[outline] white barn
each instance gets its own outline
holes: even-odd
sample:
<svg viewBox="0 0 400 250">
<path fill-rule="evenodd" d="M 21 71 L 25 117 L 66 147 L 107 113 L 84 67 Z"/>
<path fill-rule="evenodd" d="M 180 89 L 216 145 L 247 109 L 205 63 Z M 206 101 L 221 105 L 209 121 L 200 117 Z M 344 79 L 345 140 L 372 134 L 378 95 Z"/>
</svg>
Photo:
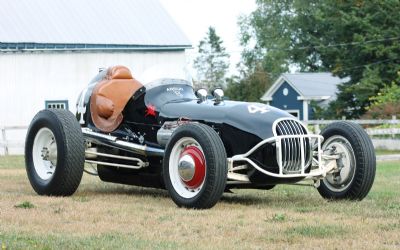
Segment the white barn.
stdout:
<svg viewBox="0 0 400 250">
<path fill-rule="evenodd" d="M 191 48 L 191 43 L 157 0 L 84 0 L 20 0 L 16 1 L 0 0 L 0 101 L 0 128 L 6 126 L 27 126 L 35 113 L 49 105 L 62 105 L 75 113 L 75 103 L 79 93 L 97 73 L 100 68 L 116 65 L 124 65 L 129 67 L 136 78 L 140 80 L 144 72 L 161 65 L 171 71 L 181 71 L 187 63 L 184 49 Z M 12 132 L 7 138 L 13 138 Z M 0 147 L 0 154 L 5 151 Z"/>
</svg>

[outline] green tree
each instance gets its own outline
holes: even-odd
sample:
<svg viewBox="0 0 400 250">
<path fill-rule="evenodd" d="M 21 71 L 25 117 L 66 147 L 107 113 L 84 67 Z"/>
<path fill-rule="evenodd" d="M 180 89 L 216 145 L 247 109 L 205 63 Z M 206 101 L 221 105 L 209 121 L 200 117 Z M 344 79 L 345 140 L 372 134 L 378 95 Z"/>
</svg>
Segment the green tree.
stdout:
<svg viewBox="0 0 400 250">
<path fill-rule="evenodd" d="M 375 95 L 386 83 L 391 82 L 396 78 L 396 73 L 400 68 L 400 21 L 398 17 L 400 12 L 400 0 L 352 0 L 348 1 L 338 0 L 287 0 L 283 1 L 265 0 L 257 0 L 257 9 L 250 15 L 241 19 L 242 43 L 246 48 L 243 54 L 244 62 L 250 69 L 256 65 L 261 63 L 266 71 L 277 77 L 280 73 L 288 71 L 290 66 L 295 66 L 301 71 L 313 72 L 320 71 L 329 71 L 341 77 L 350 77 L 350 81 L 340 86 L 337 100 L 331 103 L 329 110 L 337 117 L 345 116 L 350 118 L 357 117 L 365 113 L 370 103 L 370 97 Z"/>
<path fill-rule="evenodd" d="M 208 31 L 205 38 L 200 41 L 198 48 L 199 56 L 195 59 L 194 64 L 195 69 L 197 70 L 198 80 L 197 84 L 202 87 L 205 87 L 209 89 L 213 89 L 217 87 L 225 87 L 225 76 L 229 67 L 229 63 L 228 62 L 229 56 L 226 52 L 226 50 L 223 46 L 223 42 L 220 37 L 216 33 L 215 28 L 209 27 Z"/>
<path fill-rule="evenodd" d="M 226 97 L 232 100 L 252 102 L 259 102 L 262 94 L 270 87 L 271 83 L 269 76 L 263 69 L 263 68 L 259 66 L 252 72 L 242 72 L 242 74 L 239 78 L 237 75 L 227 79 L 227 87 L 225 91 Z"/>
<path fill-rule="evenodd" d="M 370 119 L 391 119 L 393 115 L 398 116 L 400 115 L 400 72 L 398 72 L 398 76 L 397 80 L 392 82 L 391 85 L 387 85 L 378 92 L 376 96 L 370 98 L 371 104 L 367 109 L 367 111 L 364 117 Z"/>
</svg>

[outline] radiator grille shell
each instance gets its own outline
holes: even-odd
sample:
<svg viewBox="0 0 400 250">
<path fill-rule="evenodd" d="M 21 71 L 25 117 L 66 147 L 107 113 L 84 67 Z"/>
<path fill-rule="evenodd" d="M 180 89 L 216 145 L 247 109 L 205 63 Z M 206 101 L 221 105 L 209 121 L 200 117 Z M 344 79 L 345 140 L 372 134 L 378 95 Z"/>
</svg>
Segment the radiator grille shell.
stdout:
<svg viewBox="0 0 400 250">
<path fill-rule="evenodd" d="M 298 174 L 302 172 L 307 170 L 311 164 L 312 156 L 312 144 L 309 138 L 305 137 L 291 137 L 289 136 L 308 135 L 308 131 L 304 125 L 300 122 L 296 120 L 292 119 L 283 119 L 276 122 L 274 128 L 274 132 L 278 138 L 277 149 L 277 155 L 278 165 L 281 167 L 283 174 Z"/>
</svg>

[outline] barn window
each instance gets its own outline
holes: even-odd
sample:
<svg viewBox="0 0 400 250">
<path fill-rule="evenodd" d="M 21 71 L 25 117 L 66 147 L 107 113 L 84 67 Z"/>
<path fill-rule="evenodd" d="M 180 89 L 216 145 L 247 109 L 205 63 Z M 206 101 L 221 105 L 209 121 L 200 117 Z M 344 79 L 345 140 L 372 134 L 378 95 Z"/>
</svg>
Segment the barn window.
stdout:
<svg viewBox="0 0 400 250">
<path fill-rule="evenodd" d="M 45 108 L 48 109 L 69 109 L 68 100 L 49 100 L 45 101 Z"/>
</svg>

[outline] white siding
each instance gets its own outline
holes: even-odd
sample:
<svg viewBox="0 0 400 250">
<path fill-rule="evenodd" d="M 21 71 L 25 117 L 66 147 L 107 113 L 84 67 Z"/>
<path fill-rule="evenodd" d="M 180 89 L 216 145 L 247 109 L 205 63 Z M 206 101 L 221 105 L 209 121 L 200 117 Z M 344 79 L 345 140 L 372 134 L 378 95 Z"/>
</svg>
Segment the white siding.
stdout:
<svg viewBox="0 0 400 250">
<path fill-rule="evenodd" d="M 45 100 L 69 100 L 69 109 L 74 113 L 76 100 L 80 92 L 98 72 L 99 67 L 106 67 L 116 65 L 124 65 L 130 68 L 134 77 L 139 79 L 145 70 L 157 65 L 168 64 L 183 68 L 186 64 L 185 53 L 183 52 L 146 52 L 124 53 L 34 53 L 0 54 L 0 126 L 28 125 L 33 117 L 37 112 L 45 107 Z"/>
<path fill-rule="evenodd" d="M 83 53 L 0 53 L 0 128 L 4 126 L 28 126 L 34 115 L 39 111 L 45 108 L 45 100 L 69 100 L 69 110 L 75 113 L 76 109 L 76 101 L 80 92 L 93 78 L 98 72 L 98 68 L 116 65 L 124 65 L 130 68 L 134 77 L 140 80 L 143 73 L 159 65 L 163 65 L 168 68 L 167 71 L 181 71 L 186 65 L 185 52 L 151 52 Z M 26 134 L 26 130 L 7 131 L 7 140 L 23 143 Z M 23 147 L 12 148 L 8 149 L 11 154 L 23 154 Z M 0 155 L 4 154 L 4 150 L 0 147 Z M 0 133 L 0 143 L 3 138 Z"/>
</svg>

